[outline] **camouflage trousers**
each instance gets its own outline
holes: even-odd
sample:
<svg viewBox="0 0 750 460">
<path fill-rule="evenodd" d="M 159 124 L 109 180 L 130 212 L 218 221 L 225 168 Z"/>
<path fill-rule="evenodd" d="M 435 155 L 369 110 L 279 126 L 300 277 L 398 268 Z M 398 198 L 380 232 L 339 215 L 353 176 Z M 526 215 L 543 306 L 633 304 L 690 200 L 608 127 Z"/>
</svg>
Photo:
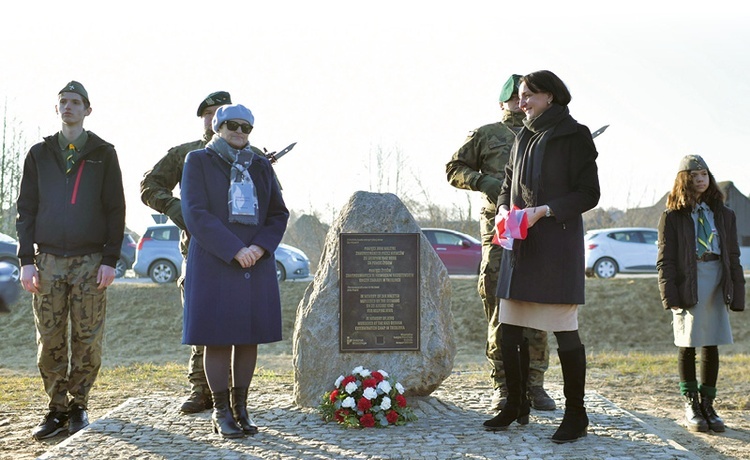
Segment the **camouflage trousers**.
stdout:
<svg viewBox="0 0 750 460">
<path fill-rule="evenodd" d="M 80 404 L 86 407 L 90 390 L 96 379 L 101 366 L 102 346 L 106 309 L 106 289 L 99 290 L 96 280 L 102 257 L 100 253 L 70 257 L 63 257 L 42 253 L 35 258 L 39 277 L 39 293 L 33 295 L 33 308 L 36 328 L 37 348 L 37 361 L 45 391 L 49 397 L 49 410 L 66 412 L 69 405 L 68 394 L 73 398 L 70 404 Z"/>
<path fill-rule="evenodd" d="M 495 388 L 505 386 L 505 376 L 501 350 L 502 335 L 499 320 L 499 301 L 496 294 L 503 249 L 491 243 L 495 230 L 494 218 L 495 214 L 494 209 L 483 208 L 480 219 L 482 246 L 482 257 L 478 282 L 478 291 L 483 304 L 486 319 L 488 323 L 486 351 L 486 356 L 492 367 L 491 376 Z M 546 331 L 524 328 L 524 337 L 528 340 L 530 357 L 529 386 L 542 386 L 544 381 L 544 374 L 549 366 L 549 356 L 548 335 Z"/>
<path fill-rule="evenodd" d="M 197 393 L 207 395 L 211 393 L 205 374 L 204 365 L 204 346 L 200 345 L 191 345 L 191 353 L 188 364 L 188 379 L 191 385 L 191 393 Z M 183 258 L 181 274 L 178 280 L 183 308 L 184 308 L 184 279 L 186 271 L 186 253 L 183 253 Z"/>
</svg>

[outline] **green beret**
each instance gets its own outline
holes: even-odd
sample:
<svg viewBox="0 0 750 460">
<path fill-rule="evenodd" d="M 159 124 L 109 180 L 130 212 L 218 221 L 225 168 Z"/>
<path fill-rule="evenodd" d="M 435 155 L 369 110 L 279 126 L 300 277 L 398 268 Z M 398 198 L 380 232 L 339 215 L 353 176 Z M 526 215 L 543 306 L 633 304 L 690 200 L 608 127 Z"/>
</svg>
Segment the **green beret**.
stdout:
<svg viewBox="0 0 750 460">
<path fill-rule="evenodd" d="M 226 105 L 227 104 L 231 104 L 231 97 L 229 93 L 225 91 L 218 91 L 212 93 L 205 98 L 200 104 L 197 112 L 197 116 L 201 117 L 204 110 L 209 107 Z"/>
<path fill-rule="evenodd" d="M 508 79 L 504 84 L 501 91 L 499 99 L 500 102 L 506 102 L 512 98 L 513 94 L 517 92 L 520 83 L 521 75 L 513 74 Z"/>
<path fill-rule="evenodd" d="M 708 171 L 709 169 L 706 163 L 701 156 L 697 155 L 688 155 L 683 157 L 679 165 L 679 171 L 685 171 L 706 170 Z"/>
<path fill-rule="evenodd" d="M 76 81 L 70 81 L 64 88 L 59 91 L 58 95 L 64 92 L 70 92 L 78 94 L 84 99 L 87 104 L 90 104 L 87 91 L 82 84 Z"/>
</svg>

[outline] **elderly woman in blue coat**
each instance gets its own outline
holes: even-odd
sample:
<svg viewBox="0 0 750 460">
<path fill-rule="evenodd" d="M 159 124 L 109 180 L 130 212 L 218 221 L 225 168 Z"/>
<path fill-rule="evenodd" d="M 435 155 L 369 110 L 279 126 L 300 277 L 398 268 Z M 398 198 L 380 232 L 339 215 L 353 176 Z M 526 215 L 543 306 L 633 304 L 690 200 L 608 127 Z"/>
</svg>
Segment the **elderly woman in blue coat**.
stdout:
<svg viewBox="0 0 750 460">
<path fill-rule="evenodd" d="M 256 433 L 258 429 L 248 414 L 246 405 L 248 389 L 255 370 L 258 344 L 282 340 L 280 298 L 275 266 L 274 253 L 285 231 L 289 215 L 269 161 L 253 151 L 247 140 L 255 122 L 252 112 L 241 104 L 221 106 L 216 112 L 211 123 L 215 134 L 203 150 L 191 151 L 186 158 L 181 185 L 182 207 L 187 229 L 191 236 L 186 272 L 183 343 L 205 346 L 204 363 L 207 379 L 214 401 L 212 420 L 213 431 L 228 439 Z M 229 372 L 233 378 L 231 392 L 229 386 Z"/>
</svg>

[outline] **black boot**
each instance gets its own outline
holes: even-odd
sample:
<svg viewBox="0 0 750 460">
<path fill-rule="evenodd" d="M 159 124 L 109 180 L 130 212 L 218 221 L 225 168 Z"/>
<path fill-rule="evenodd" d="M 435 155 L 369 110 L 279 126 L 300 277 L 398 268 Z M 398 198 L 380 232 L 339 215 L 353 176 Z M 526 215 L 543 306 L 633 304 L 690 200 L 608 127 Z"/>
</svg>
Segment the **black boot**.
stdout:
<svg viewBox="0 0 750 460">
<path fill-rule="evenodd" d="M 699 399 L 699 393 L 691 391 L 684 395 L 686 401 L 685 404 L 685 417 L 687 429 L 692 432 L 707 432 L 709 428 L 708 424 L 703 415 Z"/>
<path fill-rule="evenodd" d="M 240 426 L 245 434 L 255 435 L 258 431 L 258 427 L 250 417 L 247 411 L 247 403 L 248 387 L 233 387 L 231 391 L 231 400 L 233 416 L 236 421 Z"/>
<path fill-rule="evenodd" d="M 232 412 L 229 406 L 229 390 L 225 390 L 221 392 L 212 392 L 214 410 L 213 411 L 211 419 L 214 433 L 218 433 L 225 438 L 239 438 L 244 436 L 244 432 L 234 419 Z"/>
<path fill-rule="evenodd" d="M 715 432 L 725 432 L 725 426 L 723 421 L 717 414 L 713 407 L 714 398 L 701 394 L 700 406 L 704 419 L 710 429 Z M 701 431 L 707 431 L 706 429 Z"/>
<path fill-rule="evenodd" d="M 589 422 L 584 405 L 586 362 L 585 349 L 582 344 L 581 348 L 564 351 L 558 350 L 563 376 L 564 386 L 564 394 L 566 399 L 564 416 L 561 424 L 552 437 L 552 441 L 556 443 L 563 443 L 572 442 L 587 435 L 587 429 Z"/>
<path fill-rule="evenodd" d="M 527 386 L 529 366 L 529 360 L 528 341 L 520 345 L 501 345 L 505 370 L 507 401 L 502 411 L 493 418 L 482 423 L 487 431 L 506 430 L 513 421 L 525 426 L 529 422 L 530 406 L 527 396 Z"/>
</svg>

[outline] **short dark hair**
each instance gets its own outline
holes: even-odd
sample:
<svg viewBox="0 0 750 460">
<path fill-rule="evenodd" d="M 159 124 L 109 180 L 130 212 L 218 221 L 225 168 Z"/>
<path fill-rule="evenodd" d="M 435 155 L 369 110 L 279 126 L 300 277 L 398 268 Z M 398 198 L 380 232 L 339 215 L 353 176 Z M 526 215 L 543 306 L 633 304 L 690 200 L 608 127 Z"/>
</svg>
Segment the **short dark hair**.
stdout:
<svg viewBox="0 0 750 460">
<path fill-rule="evenodd" d="M 547 70 L 540 70 L 526 75 L 521 78 L 521 82 L 527 83 L 525 84 L 533 93 L 545 92 L 551 94 L 553 98 L 552 102 L 562 106 L 567 106 L 570 102 L 572 97 L 565 83 L 556 75 L 552 72 Z"/>
</svg>

